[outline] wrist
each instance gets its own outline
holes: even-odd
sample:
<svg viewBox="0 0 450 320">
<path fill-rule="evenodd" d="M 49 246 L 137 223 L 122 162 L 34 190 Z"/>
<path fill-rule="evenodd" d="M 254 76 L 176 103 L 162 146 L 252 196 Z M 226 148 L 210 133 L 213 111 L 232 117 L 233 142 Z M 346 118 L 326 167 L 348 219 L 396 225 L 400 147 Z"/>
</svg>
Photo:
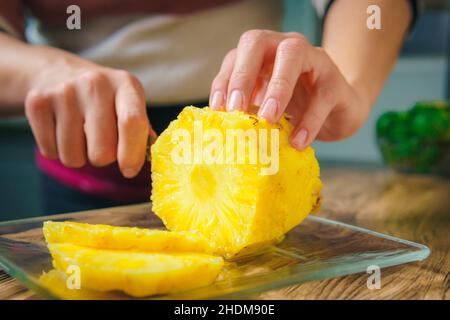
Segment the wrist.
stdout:
<svg viewBox="0 0 450 320">
<path fill-rule="evenodd" d="M 43 46 L 30 46 L 29 54 L 32 59 L 31 63 L 26 68 L 28 73 L 26 77 L 27 81 L 26 86 L 28 91 L 39 86 L 43 79 L 44 79 L 55 70 L 59 68 L 60 73 L 64 70 L 59 67 L 62 65 L 68 65 L 68 57 L 65 57 L 69 54 L 61 50 L 49 47 Z"/>
<path fill-rule="evenodd" d="M 42 59 L 34 53 L 34 47 L 15 38 L 5 34 L 0 34 L 0 84 L 3 89 L 0 93 L 0 104 L 3 106 L 23 107 L 23 103 L 27 94 L 32 86 L 33 79 L 37 77 L 41 70 L 39 66 Z"/>
<path fill-rule="evenodd" d="M 372 90 L 370 86 L 360 79 L 353 79 L 349 81 L 349 84 L 353 90 L 356 97 L 356 100 L 358 104 L 358 107 L 363 109 L 369 114 L 375 102 L 377 96 Z"/>
</svg>

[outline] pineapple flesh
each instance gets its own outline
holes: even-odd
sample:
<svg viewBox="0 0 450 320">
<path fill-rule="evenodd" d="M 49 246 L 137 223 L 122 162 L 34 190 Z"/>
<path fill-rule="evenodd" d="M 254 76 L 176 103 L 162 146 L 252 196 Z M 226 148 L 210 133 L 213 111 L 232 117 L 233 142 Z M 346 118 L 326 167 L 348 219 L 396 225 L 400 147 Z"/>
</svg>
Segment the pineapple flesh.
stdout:
<svg viewBox="0 0 450 320">
<path fill-rule="evenodd" d="M 134 297 L 143 297 L 151 295 L 186 290 L 208 285 L 214 281 L 223 266 L 223 261 L 221 257 L 198 253 L 157 253 L 99 249 L 84 247 L 68 243 L 49 243 L 48 248 L 53 258 L 53 265 L 58 271 L 65 272 L 71 266 L 79 266 L 81 287 L 85 289 L 91 289 L 102 292 L 120 290 Z"/>
<path fill-rule="evenodd" d="M 291 124 L 284 116 L 278 124 L 272 124 L 263 119 L 241 112 L 230 112 L 214 111 L 207 107 L 203 108 L 186 107 L 158 138 L 151 148 L 152 184 L 152 208 L 169 230 L 198 232 L 210 241 L 215 253 L 230 257 L 242 251 L 250 250 L 278 240 L 288 231 L 300 223 L 311 212 L 317 209 L 320 200 L 321 182 L 319 176 L 319 166 L 311 146 L 301 152 L 295 149 L 289 144 L 289 136 L 293 128 Z M 267 160 L 278 161 L 277 166 Z"/>
<path fill-rule="evenodd" d="M 123 227 L 98 224 L 91 224 L 67 221 L 61 222 L 45 221 L 43 231 L 45 238 L 48 243 L 57 243 L 66 242 L 82 246 L 103 249 L 125 250 L 149 252 L 192 252 L 209 253 L 213 250 L 206 238 L 191 232 L 172 232 L 164 230 L 139 228 L 135 227 Z"/>
<path fill-rule="evenodd" d="M 65 273 L 55 269 L 43 273 L 39 278 L 39 282 L 51 292 L 55 295 L 65 299 L 72 300 L 117 300 L 123 297 L 111 292 L 101 292 L 94 290 L 84 288 L 74 289 L 67 286 L 68 277 Z"/>
</svg>

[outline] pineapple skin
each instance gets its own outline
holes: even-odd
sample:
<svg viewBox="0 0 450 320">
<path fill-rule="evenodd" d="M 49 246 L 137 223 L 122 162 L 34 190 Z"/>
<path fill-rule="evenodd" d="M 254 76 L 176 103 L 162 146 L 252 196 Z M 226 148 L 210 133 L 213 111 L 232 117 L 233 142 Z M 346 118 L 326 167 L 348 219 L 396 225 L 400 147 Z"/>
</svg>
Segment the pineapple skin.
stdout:
<svg viewBox="0 0 450 320">
<path fill-rule="evenodd" d="M 209 285 L 214 282 L 223 266 L 223 258 L 199 253 L 146 253 L 88 248 L 66 243 L 49 243 L 48 247 L 53 259 L 53 267 L 62 272 L 66 272 L 69 266 L 79 266 L 81 287 L 85 289 L 90 289 L 102 292 L 120 290 L 133 297 L 144 297 L 159 294 L 171 293 Z"/>
<path fill-rule="evenodd" d="M 309 213 L 318 209 L 322 184 L 320 180 L 320 169 L 313 150 L 310 146 L 303 151 L 295 150 L 289 143 L 289 136 L 293 128 L 290 122 L 283 116 L 279 124 L 271 124 L 264 119 L 240 112 L 230 112 L 214 111 L 208 108 L 196 108 L 191 106 L 184 109 L 180 114 L 159 137 L 151 148 L 152 162 L 152 196 L 153 210 L 170 230 L 199 232 L 209 239 L 216 253 L 227 257 L 231 257 L 242 251 L 246 251 L 250 248 L 258 248 L 281 239 L 285 233 L 300 223 Z M 194 124 L 197 120 L 201 121 L 204 129 L 217 129 L 223 132 L 227 129 L 279 129 L 279 167 L 275 175 L 260 175 L 262 163 L 228 164 L 178 164 L 173 162 L 170 155 L 176 144 L 173 140 L 173 134 L 178 129 L 184 129 L 191 133 L 194 131 Z M 204 181 L 198 179 L 196 172 L 201 172 Z"/>
<path fill-rule="evenodd" d="M 45 221 L 43 227 L 44 237 L 48 243 L 60 243 L 65 242 L 87 247 L 103 249 L 129 250 L 133 251 L 154 252 L 197 252 L 210 253 L 212 250 L 208 241 L 202 236 L 187 232 L 172 232 L 163 230 L 132 227 L 124 227 L 74 222 L 69 221 L 61 222 Z"/>
</svg>

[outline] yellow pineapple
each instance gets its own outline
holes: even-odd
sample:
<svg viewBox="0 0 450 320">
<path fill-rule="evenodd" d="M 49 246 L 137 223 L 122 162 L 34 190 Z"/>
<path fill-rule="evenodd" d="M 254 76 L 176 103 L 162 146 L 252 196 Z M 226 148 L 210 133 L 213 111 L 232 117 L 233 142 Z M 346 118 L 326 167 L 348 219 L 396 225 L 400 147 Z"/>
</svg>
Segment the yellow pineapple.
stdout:
<svg viewBox="0 0 450 320">
<path fill-rule="evenodd" d="M 80 223 L 67 221 L 61 222 L 45 221 L 43 231 L 45 238 L 48 243 L 56 243 L 65 242 L 88 247 L 104 249 L 129 250 L 135 251 L 154 252 L 176 252 L 180 251 L 187 252 L 201 252 L 208 253 L 212 251 L 209 242 L 203 237 L 190 232 L 173 232 L 162 230 L 131 227 L 123 227 L 95 224 Z"/>
<path fill-rule="evenodd" d="M 67 285 L 68 275 L 65 273 L 55 269 L 43 273 L 39 278 L 39 282 L 48 290 L 55 295 L 61 298 L 71 300 L 115 300 L 121 298 L 121 296 L 111 292 L 101 292 L 93 290 L 83 288 L 75 289 L 70 289 Z"/>
<path fill-rule="evenodd" d="M 208 285 L 214 282 L 223 265 L 223 261 L 221 257 L 198 253 L 156 253 L 115 250 L 109 250 L 89 248 L 67 243 L 49 243 L 48 247 L 53 259 L 53 264 L 56 269 L 65 273 L 69 266 L 79 266 L 81 288 L 86 289 L 91 289 L 102 292 L 106 291 L 119 290 L 135 297 L 141 297 L 191 289 Z M 54 279 L 46 279 L 51 284 Z"/>
<path fill-rule="evenodd" d="M 152 195 L 153 211 L 161 218 L 168 229 L 175 231 L 188 231 L 199 232 L 209 239 L 216 253 L 231 257 L 245 248 L 254 248 L 280 239 L 285 233 L 300 223 L 310 212 L 316 210 L 319 203 L 321 186 L 319 175 L 319 166 L 311 146 L 303 151 L 295 150 L 289 143 L 288 139 L 292 129 L 291 123 L 283 117 L 279 124 L 272 124 L 258 117 L 240 112 L 230 112 L 214 111 L 208 108 L 186 107 L 160 136 L 151 148 L 152 164 Z"/>
</svg>

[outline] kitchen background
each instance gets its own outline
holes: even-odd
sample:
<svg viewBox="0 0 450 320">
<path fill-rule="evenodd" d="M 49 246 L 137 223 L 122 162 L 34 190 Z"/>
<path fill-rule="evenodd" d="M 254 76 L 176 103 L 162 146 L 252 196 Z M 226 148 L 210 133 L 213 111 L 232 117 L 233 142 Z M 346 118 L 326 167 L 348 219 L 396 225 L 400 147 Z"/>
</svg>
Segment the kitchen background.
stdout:
<svg viewBox="0 0 450 320">
<path fill-rule="evenodd" d="M 314 143 L 320 161 L 324 163 L 342 161 L 352 163 L 382 165 L 382 159 L 375 140 L 375 123 L 380 114 L 388 110 L 407 110 L 418 100 L 449 100 L 449 84 L 450 26 L 450 1 L 446 0 L 425 1 L 424 12 L 420 17 L 413 32 L 405 43 L 401 56 L 380 97 L 368 122 L 355 136 L 345 141 L 334 143 Z M 27 124 L 23 118 L 0 119 L 0 199 L 1 203 L 0 220 L 18 219 L 43 214 L 39 198 L 39 175 L 34 163 L 34 140 Z M 285 0 L 285 19 L 283 27 L 284 31 L 300 31 L 308 37 L 313 44 L 320 44 L 321 23 L 309 1 Z"/>
</svg>

